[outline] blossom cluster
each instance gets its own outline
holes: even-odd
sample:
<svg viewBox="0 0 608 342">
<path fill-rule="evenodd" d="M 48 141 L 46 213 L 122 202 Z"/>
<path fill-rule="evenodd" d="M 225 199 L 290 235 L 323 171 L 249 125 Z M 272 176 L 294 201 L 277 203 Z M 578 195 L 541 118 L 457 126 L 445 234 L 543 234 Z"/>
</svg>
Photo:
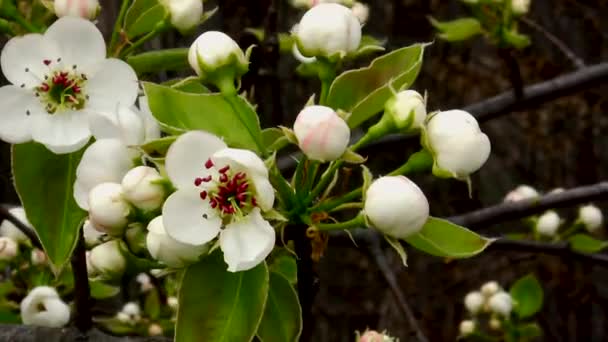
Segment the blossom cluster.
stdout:
<svg viewBox="0 0 608 342">
<path fill-rule="evenodd" d="M 504 291 L 496 281 L 491 281 L 482 285 L 478 291 L 469 292 L 464 298 L 464 305 L 471 319 L 463 320 L 460 324 L 460 336 L 468 336 L 480 329 L 479 322 L 481 322 L 481 318 L 487 316 L 488 320 L 487 323 L 490 329 L 495 331 L 502 329 L 502 320 L 509 320 L 510 315 L 514 305 L 514 301 L 508 292 Z"/>
</svg>

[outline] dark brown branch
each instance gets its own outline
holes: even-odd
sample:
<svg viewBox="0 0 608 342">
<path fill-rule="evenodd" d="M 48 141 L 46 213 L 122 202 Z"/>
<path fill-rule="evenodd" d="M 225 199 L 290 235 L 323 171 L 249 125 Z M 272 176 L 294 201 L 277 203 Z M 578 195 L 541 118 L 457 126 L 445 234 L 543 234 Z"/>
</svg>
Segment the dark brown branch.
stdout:
<svg viewBox="0 0 608 342">
<path fill-rule="evenodd" d="M 43 248 L 38 237 L 34 231 L 23 222 L 8 211 L 13 207 L 5 204 L 1 204 L 0 207 L 0 218 L 5 219 L 12 223 L 16 227 L 29 238 L 33 246 L 41 249 Z"/>
<path fill-rule="evenodd" d="M 530 27 L 538 31 L 545 36 L 545 38 L 560 50 L 564 55 L 577 69 L 581 69 L 585 67 L 584 61 L 580 58 L 561 40 L 553 34 L 545 29 L 544 27 L 530 19 L 522 16 L 521 21 Z"/>
<path fill-rule="evenodd" d="M 74 291 L 75 313 L 76 313 L 74 322 L 77 329 L 84 334 L 88 332 L 92 327 L 91 301 L 90 292 L 90 287 L 88 279 L 86 260 L 86 248 L 82 229 L 79 229 L 78 238 L 76 246 L 71 257 L 71 263 L 74 280 Z"/>
<path fill-rule="evenodd" d="M 477 228 L 505 221 L 523 218 L 554 208 L 562 208 L 593 201 L 597 200 L 608 199 L 608 182 L 601 182 L 596 184 L 574 188 L 560 193 L 550 194 L 534 199 L 503 203 L 464 214 L 446 218 L 450 221 L 469 228 Z"/>
<path fill-rule="evenodd" d="M 519 64 L 513 54 L 515 52 L 510 49 L 502 48 L 498 51 L 499 56 L 504 60 L 507 70 L 509 79 L 513 88 L 512 91 L 516 100 L 521 100 L 523 97 L 523 93 L 524 85 Z"/>
</svg>

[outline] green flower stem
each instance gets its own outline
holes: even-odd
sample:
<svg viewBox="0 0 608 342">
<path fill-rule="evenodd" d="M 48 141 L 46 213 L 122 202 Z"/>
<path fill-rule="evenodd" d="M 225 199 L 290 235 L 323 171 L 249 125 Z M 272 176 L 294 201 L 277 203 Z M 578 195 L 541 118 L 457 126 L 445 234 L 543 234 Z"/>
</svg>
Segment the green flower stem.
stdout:
<svg viewBox="0 0 608 342">
<path fill-rule="evenodd" d="M 114 28 L 112 33 L 111 40 L 109 46 L 109 52 L 113 52 L 116 47 L 116 45 L 120 36 L 120 32 L 122 31 L 122 27 L 126 13 L 129 7 L 131 0 L 122 0 L 122 2 L 117 19 L 116 20 Z"/>
<path fill-rule="evenodd" d="M 318 68 L 318 76 L 321 82 L 321 93 L 319 101 L 319 105 L 327 105 L 327 99 L 331 85 L 336 77 L 336 66 L 335 64 L 325 60 L 320 60 Z"/>
<path fill-rule="evenodd" d="M 120 53 L 120 57 L 124 58 L 130 55 L 137 49 L 143 45 L 143 44 L 152 39 L 165 30 L 166 26 L 164 22 L 155 27 L 155 29 L 151 31 L 137 40 L 130 46 L 126 49 Z"/>
<path fill-rule="evenodd" d="M 289 183 L 282 175 L 279 170 L 275 167 L 270 169 L 269 176 L 271 183 L 276 190 L 279 197 L 281 201 L 288 210 L 293 209 L 296 205 L 296 199 L 295 194 L 292 188 Z"/>
<path fill-rule="evenodd" d="M 354 151 L 364 146 L 381 138 L 386 135 L 395 131 L 395 126 L 388 115 L 383 114 L 382 118 L 374 125 L 369 128 L 365 135 L 350 148 Z"/>
<path fill-rule="evenodd" d="M 330 164 L 326 170 L 322 175 L 317 185 L 313 189 L 304 202 L 307 206 L 309 204 L 323 192 L 331 182 L 335 174 L 343 164 L 343 160 L 337 160 Z"/>
<path fill-rule="evenodd" d="M 320 223 L 315 225 L 316 229 L 320 231 L 324 231 L 343 230 L 349 229 L 360 228 L 365 226 L 365 220 L 363 215 L 361 213 L 352 219 L 344 222 L 334 223 L 325 223 L 327 224 Z"/>
<path fill-rule="evenodd" d="M 331 201 L 328 201 L 318 206 L 314 211 L 326 212 L 330 211 L 338 207 L 343 204 L 350 202 L 357 199 L 361 197 L 362 193 L 362 188 L 360 187 L 355 189 L 344 195 Z"/>
<path fill-rule="evenodd" d="M 559 236 L 558 240 L 564 240 L 573 235 L 577 232 L 582 228 L 584 227 L 582 223 L 581 222 L 577 220 L 572 225 L 572 226 L 567 229 L 562 233 Z"/>
<path fill-rule="evenodd" d="M 327 97 L 329 93 L 329 91 L 332 81 L 330 80 L 321 80 L 321 93 L 319 103 L 321 105 L 325 105 L 327 101 Z"/>
</svg>

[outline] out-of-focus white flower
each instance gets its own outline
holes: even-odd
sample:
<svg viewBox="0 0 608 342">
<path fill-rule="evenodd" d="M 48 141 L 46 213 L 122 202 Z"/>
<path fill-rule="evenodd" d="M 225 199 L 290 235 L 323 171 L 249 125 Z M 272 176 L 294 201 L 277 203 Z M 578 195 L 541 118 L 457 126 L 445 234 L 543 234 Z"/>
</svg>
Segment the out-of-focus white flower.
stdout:
<svg viewBox="0 0 608 342">
<path fill-rule="evenodd" d="M 492 318 L 491 318 L 488 325 L 489 325 L 490 329 L 495 330 L 500 330 L 502 326 L 501 321 L 498 319 L 494 317 Z"/>
<path fill-rule="evenodd" d="M 383 332 L 383 333 L 373 330 L 367 330 L 359 337 L 357 342 L 394 342 L 397 340 L 390 336 Z"/>
<path fill-rule="evenodd" d="M 526 185 L 520 185 L 511 191 L 505 196 L 504 201 L 507 202 L 514 202 L 539 197 L 537 190 L 530 186 Z"/>
<path fill-rule="evenodd" d="M 395 96 L 388 100 L 385 106 L 385 115 L 388 115 L 397 129 L 401 131 L 406 131 L 420 129 L 423 125 L 427 114 L 425 101 L 422 95 L 413 90 L 406 90 L 398 93 Z"/>
<path fill-rule="evenodd" d="M 136 281 L 139 283 L 141 292 L 147 292 L 155 288 L 154 287 L 154 286 L 149 275 L 145 273 L 141 273 L 136 276 Z"/>
<path fill-rule="evenodd" d="M 139 305 L 135 302 L 127 302 L 123 307 L 121 311 L 117 313 L 116 318 L 120 321 L 124 323 L 134 324 L 141 320 L 141 310 Z"/>
<path fill-rule="evenodd" d="M 244 53 L 235 41 L 223 32 L 215 31 L 207 31 L 199 36 L 190 47 L 188 55 L 188 59 L 189 63 L 199 77 L 212 82 L 220 82 L 223 77 L 232 80 L 241 76 L 247 72 L 249 63 Z"/>
<path fill-rule="evenodd" d="M 348 145 L 350 138 L 350 129 L 344 120 L 331 108 L 317 105 L 305 107 L 298 115 L 294 124 L 294 132 L 297 138 L 299 147 L 308 158 L 324 162 L 336 160 L 344 154 Z"/>
<path fill-rule="evenodd" d="M 21 317 L 24 324 L 55 328 L 63 327 L 68 323 L 70 316 L 70 310 L 67 304 L 62 301 L 54 288 L 43 286 L 39 286 L 30 291 L 26 297 L 22 301 L 20 305 Z"/>
<path fill-rule="evenodd" d="M 495 294 L 489 298 L 488 304 L 492 312 L 499 314 L 506 317 L 510 315 L 512 309 L 513 303 L 511 296 L 507 293 L 502 291 Z"/>
<path fill-rule="evenodd" d="M 183 267 L 198 260 L 201 255 L 205 253 L 208 249 L 207 245 L 194 245 L 178 242 L 167 234 L 163 225 L 163 218 L 160 216 L 152 220 L 148 226 L 148 234 L 146 240 L 146 245 L 149 252 L 153 258 L 162 262 L 170 267 L 178 268 Z"/>
<path fill-rule="evenodd" d="M 387 176 L 375 180 L 367 190 L 364 206 L 364 212 L 371 223 L 373 227 L 385 234 L 397 238 L 406 238 L 420 231 L 428 219 L 429 213 L 429 204 L 424 194 L 416 184 L 404 176 Z"/>
<path fill-rule="evenodd" d="M 71 16 L 76 17 L 80 17 L 85 19 L 92 20 L 96 18 L 101 8 L 98 0 L 54 0 L 54 10 L 57 17 Z"/>
<path fill-rule="evenodd" d="M 460 323 L 459 327 L 460 335 L 463 336 L 467 336 L 471 334 L 475 331 L 476 326 L 474 321 L 470 320 L 465 320 Z"/>
<path fill-rule="evenodd" d="M 527 13 L 528 13 L 531 4 L 531 0 L 512 0 L 511 3 L 511 8 L 514 14 L 517 15 L 523 15 Z"/>
<path fill-rule="evenodd" d="M 47 256 L 46 256 L 45 252 L 37 248 L 33 248 L 31 252 L 31 256 L 30 260 L 32 265 L 42 265 L 46 264 L 47 260 Z"/>
<path fill-rule="evenodd" d="M 583 223 L 588 232 L 595 232 L 602 227 L 603 223 L 603 215 L 601 210 L 597 206 L 591 205 L 587 205 L 579 208 L 578 216 L 578 220 Z"/>
<path fill-rule="evenodd" d="M 177 310 L 178 306 L 178 298 L 173 296 L 171 296 L 167 298 L 167 303 L 170 308 L 175 311 Z"/>
<path fill-rule="evenodd" d="M 487 298 L 488 298 L 497 293 L 500 291 L 500 287 L 498 283 L 495 281 L 489 281 L 482 285 L 481 289 L 481 293 Z"/>
<path fill-rule="evenodd" d="M 89 194 L 89 219 L 94 228 L 111 236 L 121 236 L 129 222 L 128 218 L 131 212 L 131 208 L 129 204 L 124 198 L 122 188 L 120 184 L 112 183 L 102 183 L 93 188 Z"/>
<path fill-rule="evenodd" d="M 485 297 L 483 296 L 481 292 L 475 291 L 474 291 L 467 294 L 464 299 L 464 303 L 466 308 L 471 314 L 475 314 L 480 311 L 485 301 Z"/>
<path fill-rule="evenodd" d="M 558 214 L 554 211 L 550 210 L 541 215 L 536 223 L 536 231 L 540 234 L 544 236 L 551 237 L 555 236 L 559 227 L 561 223 L 561 220 Z"/>
<path fill-rule="evenodd" d="M 7 261 L 14 259 L 18 255 L 19 251 L 18 244 L 11 238 L 3 236 L 4 237 L 0 237 L 0 260 Z"/>
<path fill-rule="evenodd" d="M 155 323 L 151 324 L 150 324 L 148 328 L 148 335 L 151 336 L 159 336 L 163 334 L 163 330 L 161 326 Z"/>
<path fill-rule="evenodd" d="M 0 224 L 0 235 L 11 238 L 18 243 L 27 243 L 29 240 L 27 236 L 19 229 L 12 223 L 6 219 Z M 32 225 L 31 225 L 27 219 L 25 211 L 22 207 L 14 207 L 8 210 L 12 215 L 27 226 L 33 229 Z"/>
<path fill-rule="evenodd" d="M 363 3 L 355 1 L 352 6 L 351 9 L 356 18 L 360 21 L 361 24 L 365 24 L 369 18 L 369 12 L 370 14 L 369 6 Z"/>
<path fill-rule="evenodd" d="M 138 166 L 127 173 L 124 177 L 121 184 L 124 197 L 127 200 L 134 206 L 145 211 L 153 211 L 159 209 L 162 205 L 165 195 L 165 191 L 164 186 L 160 183 L 163 179 L 157 170 L 151 167 L 143 166 Z"/>
<path fill-rule="evenodd" d="M 90 273 L 101 276 L 108 279 L 115 279 L 120 277 L 124 273 L 126 266 L 126 260 L 120 249 L 119 240 L 111 240 L 95 247 L 91 251 L 89 259 Z"/>
<path fill-rule="evenodd" d="M 162 0 L 161 2 L 167 9 L 170 15 L 171 24 L 182 33 L 186 33 L 193 30 L 201 22 L 203 14 L 203 0 Z"/>
</svg>

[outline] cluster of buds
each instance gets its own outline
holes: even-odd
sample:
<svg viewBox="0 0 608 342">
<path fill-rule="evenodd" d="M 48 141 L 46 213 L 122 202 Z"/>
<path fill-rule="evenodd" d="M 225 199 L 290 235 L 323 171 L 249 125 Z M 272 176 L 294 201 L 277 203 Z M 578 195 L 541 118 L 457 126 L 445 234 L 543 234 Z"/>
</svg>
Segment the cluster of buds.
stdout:
<svg viewBox="0 0 608 342">
<path fill-rule="evenodd" d="M 462 321 L 459 326 L 460 330 L 460 335 L 464 337 L 470 335 L 479 329 L 479 323 L 482 315 L 487 315 L 489 319 L 488 323 L 490 330 L 500 330 L 502 326 L 501 320 L 509 319 L 514 303 L 512 298 L 509 293 L 505 292 L 496 281 L 489 281 L 481 286 L 479 290 L 470 292 L 464 297 L 464 304 L 470 318 Z"/>
</svg>

